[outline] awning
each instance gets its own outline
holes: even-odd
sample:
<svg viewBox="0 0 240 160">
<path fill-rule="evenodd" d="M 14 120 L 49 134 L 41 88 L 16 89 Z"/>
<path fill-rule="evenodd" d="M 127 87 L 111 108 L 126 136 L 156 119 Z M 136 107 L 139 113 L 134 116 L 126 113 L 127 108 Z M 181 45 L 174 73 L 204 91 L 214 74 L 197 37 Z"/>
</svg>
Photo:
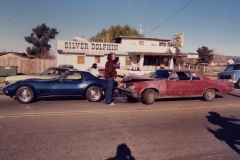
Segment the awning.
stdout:
<svg viewBox="0 0 240 160">
<path fill-rule="evenodd" d="M 130 56 L 131 55 L 138 55 L 142 54 L 145 55 L 160 56 L 165 56 L 180 57 L 187 57 L 187 54 L 183 53 L 175 54 L 177 53 L 162 53 L 158 52 L 160 53 L 154 52 L 128 52 Z"/>
</svg>

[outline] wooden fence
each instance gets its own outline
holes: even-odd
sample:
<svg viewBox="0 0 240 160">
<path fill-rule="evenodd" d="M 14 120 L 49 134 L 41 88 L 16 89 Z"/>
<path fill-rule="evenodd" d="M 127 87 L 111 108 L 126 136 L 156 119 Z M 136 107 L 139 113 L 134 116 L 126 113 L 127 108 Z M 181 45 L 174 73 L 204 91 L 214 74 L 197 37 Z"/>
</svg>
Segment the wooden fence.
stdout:
<svg viewBox="0 0 240 160">
<path fill-rule="evenodd" d="M 0 66 L 8 67 L 9 66 L 17 66 L 18 68 L 18 73 L 28 74 L 32 74 L 41 73 L 45 70 L 50 67 L 56 67 L 57 63 L 56 64 L 56 60 L 44 59 L 0 59 Z"/>
<path fill-rule="evenodd" d="M 223 72 L 221 71 L 225 70 L 226 66 L 199 66 L 191 65 L 189 66 L 176 66 L 173 68 L 178 69 L 189 69 L 196 70 L 207 73 L 214 73 Z"/>
</svg>

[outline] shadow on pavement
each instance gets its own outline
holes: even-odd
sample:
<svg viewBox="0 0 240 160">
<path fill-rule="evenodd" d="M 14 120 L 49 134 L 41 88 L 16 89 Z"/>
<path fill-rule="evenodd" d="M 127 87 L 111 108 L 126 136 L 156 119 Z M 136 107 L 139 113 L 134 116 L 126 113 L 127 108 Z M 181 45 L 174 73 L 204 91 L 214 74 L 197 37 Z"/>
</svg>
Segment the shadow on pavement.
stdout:
<svg viewBox="0 0 240 160">
<path fill-rule="evenodd" d="M 73 100 L 86 100 L 86 98 L 78 96 L 68 96 L 64 97 L 66 96 L 63 96 L 59 97 L 52 97 L 40 98 L 36 100 L 36 102 L 41 101 L 58 101 Z"/>
<path fill-rule="evenodd" d="M 229 95 L 234 96 L 240 98 L 240 96 L 238 95 L 234 95 L 236 94 L 229 93 Z"/>
<path fill-rule="evenodd" d="M 124 144 L 118 145 L 116 153 L 116 155 L 117 156 L 106 159 L 107 160 L 135 160 L 135 158 L 131 155 L 131 151 L 126 144 L 122 143 Z"/>
<path fill-rule="evenodd" d="M 222 117 L 219 113 L 213 112 L 209 112 L 210 115 L 206 116 L 206 117 L 210 123 L 220 126 L 222 128 L 217 129 L 213 129 L 209 127 L 205 126 L 209 132 L 213 134 L 215 137 L 221 141 L 225 141 L 226 144 L 237 153 L 240 154 L 240 125 L 232 122 L 239 122 L 240 120 L 232 116 L 230 117 Z"/>
<path fill-rule="evenodd" d="M 163 98 L 155 100 L 156 102 L 161 101 L 180 101 L 193 100 L 197 100 L 204 101 L 202 97 L 184 97 L 180 98 Z M 218 95 L 217 94 L 215 98 L 219 99 L 217 98 L 223 98 L 223 96 Z"/>
</svg>

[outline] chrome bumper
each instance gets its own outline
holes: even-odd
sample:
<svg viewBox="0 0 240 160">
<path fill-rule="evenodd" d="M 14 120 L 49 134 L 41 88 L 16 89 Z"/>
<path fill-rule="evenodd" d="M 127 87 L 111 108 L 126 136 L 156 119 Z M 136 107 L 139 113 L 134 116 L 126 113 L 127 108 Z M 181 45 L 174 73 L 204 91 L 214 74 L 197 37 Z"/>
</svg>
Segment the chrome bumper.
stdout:
<svg viewBox="0 0 240 160">
<path fill-rule="evenodd" d="M 220 81 L 225 81 L 232 82 L 236 83 L 237 81 L 233 79 L 217 79 Z"/>
</svg>

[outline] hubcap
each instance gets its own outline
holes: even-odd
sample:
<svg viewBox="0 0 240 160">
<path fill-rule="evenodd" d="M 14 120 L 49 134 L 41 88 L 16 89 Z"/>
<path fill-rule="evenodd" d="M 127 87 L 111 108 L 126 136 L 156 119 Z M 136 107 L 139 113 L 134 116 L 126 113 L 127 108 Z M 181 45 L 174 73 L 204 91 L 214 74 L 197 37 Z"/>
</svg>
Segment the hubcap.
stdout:
<svg viewBox="0 0 240 160">
<path fill-rule="evenodd" d="M 31 91 L 27 89 L 22 89 L 21 91 L 20 89 L 19 95 L 19 99 L 23 102 L 28 102 L 32 99 L 33 95 Z"/>
<path fill-rule="evenodd" d="M 155 95 L 154 91 L 150 91 L 148 94 L 148 100 L 149 102 L 153 102 L 155 99 Z"/>
<path fill-rule="evenodd" d="M 91 100 L 95 100 L 95 101 L 99 100 L 100 96 L 100 91 L 98 89 L 94 89 L 94 88 L 89 91 L 89 96 Z"/>
<path fill-rule="evenodd" d="M 215 91 L 211 89 L 212 90 L 208 90 L 206 96 L 207 94 L 207 99 L 210 100 L 214 99 L 215 97 Z"/>
</svg>

